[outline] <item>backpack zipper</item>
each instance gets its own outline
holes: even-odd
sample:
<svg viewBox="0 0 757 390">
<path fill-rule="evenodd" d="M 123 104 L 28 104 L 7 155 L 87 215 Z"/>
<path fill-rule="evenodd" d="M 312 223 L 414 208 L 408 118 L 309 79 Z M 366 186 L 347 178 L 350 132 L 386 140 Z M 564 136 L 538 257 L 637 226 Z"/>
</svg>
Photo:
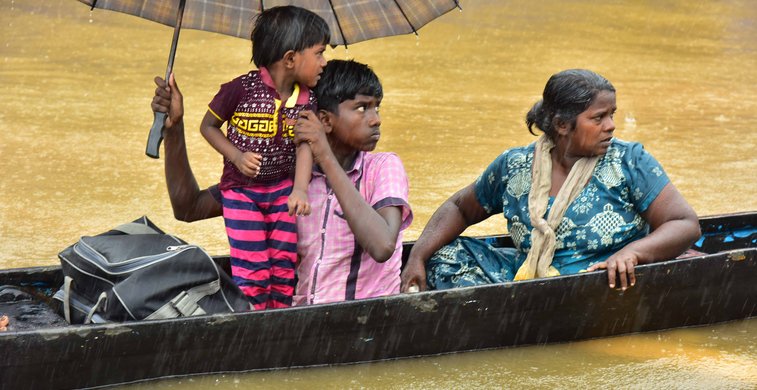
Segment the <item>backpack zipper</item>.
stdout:
<svg viewBox="0 0 757 390">
<path fill-rule="evenodd" d="M 103 255 L 83 241 L 78 241 L 73 248 L 74 252 L 80 256 L 88 260 L 107 274 L 118 274 L 132 272 L 138 269 L 151 265 L 151 264 L 177 255 L 183 252 L 197 247 L 194 245 L 187 245 L 171 246 L 167 247 L 168 252 L 134 258 L 117 263 L 109 263 Z"/>
</svg>

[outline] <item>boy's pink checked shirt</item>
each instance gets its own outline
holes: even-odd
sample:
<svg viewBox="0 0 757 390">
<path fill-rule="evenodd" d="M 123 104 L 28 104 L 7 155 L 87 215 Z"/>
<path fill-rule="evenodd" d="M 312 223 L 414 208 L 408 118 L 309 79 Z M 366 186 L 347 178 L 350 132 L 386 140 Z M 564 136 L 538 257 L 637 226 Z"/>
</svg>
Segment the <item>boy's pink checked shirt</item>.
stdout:
<svg viewBox="0 0 757 390">
<path fill-rule="evenodd" d="M 315 168 L 308 189 L 308 197 L 313 213 L 306 217 L 297 217 L 298 243 L 297 285 L 294 298 L 294 305 L 334 302 L 396 294 L 400 291 L 401 256 L 403 231 L 409 226 L 413 218 L 408 201 L 408 179 L 401 161 L 394 153 L 372 153 L 360 152 L 356 158 L 353 168 L 346 173 L 360 193 L 375 210 L 390 206 L 400 207 L 402 211 L 402 223 L 393 256 L 384 263 L 377 263 L 357 244 L 335 195 L 329 186 L 324 174 Z"/>
</svg>

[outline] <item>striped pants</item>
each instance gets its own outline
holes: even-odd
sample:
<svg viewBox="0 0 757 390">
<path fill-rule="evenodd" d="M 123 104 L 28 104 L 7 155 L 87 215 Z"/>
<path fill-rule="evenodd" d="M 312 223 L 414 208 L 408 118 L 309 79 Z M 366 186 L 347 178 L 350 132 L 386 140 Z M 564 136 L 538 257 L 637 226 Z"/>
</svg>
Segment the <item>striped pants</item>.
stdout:
<svg viewBox="0 0 757 390">
<path fill-rule="evenodd" d="M 249 298 L 256 309 L 291 307 L 295 284 L 295 266 L 297 257 L 295 216 L 288 216 L 287 200 L 292 188 L 292 179 L 287 179 L 273 184 L 256 184 L 249 187 L 232 189 L 221 191 L 224 219 L 230 246 L 231 269 L 234 281 Z"/>
</svg>

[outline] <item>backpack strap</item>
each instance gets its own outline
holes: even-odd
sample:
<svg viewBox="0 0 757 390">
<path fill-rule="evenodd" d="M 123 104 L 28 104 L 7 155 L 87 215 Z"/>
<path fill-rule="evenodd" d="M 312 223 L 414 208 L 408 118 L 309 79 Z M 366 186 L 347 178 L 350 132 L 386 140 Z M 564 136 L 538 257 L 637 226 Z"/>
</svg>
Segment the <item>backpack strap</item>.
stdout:
<svg viewBox="0 0 757 390">
<path fill-rule="evenodd" d="M 62 302 L 65 320 L 70 324 L 72 324 L 71 319 L 71 286 L 74 280 L 69 276 L 65 276 L 62 291 L 63 293 Z M 99 296 L 97 301 L 89 310 L 82 324 L 89 324 L 90 322 L 101 323 L 105 322 L 101 317 L 95 314 L 95 313 L 99 308 L 102 302 L 104 302 L 107 296 L 106 292 L 102 292 Z"/>
<path fill-rule="evenodd" d="M 113 230 L 121 232 L 125 234 L 133 235 L 140 234 L 161 234 L 148 225 L 140 223 L 134 222 L 129 223 L 123 224 L 112 229 Z"/>
<path fill-rule="evenodd" d="M 102 292 L 99 296 L 97 301 L 88 312 L 84 320 L 83 324 L 88 324 L 93 321 L 92 320 L 95 313 L 100 306 L 101 303 L 104 302 L 107 296 L 106 292 Z"/>
<path fill-rule="evenodd" d="M 70 308 L 70 291 L 73 280 L 70 276 L 64 276 L 63 293 L 63 301 L 64 317 L 67 322 L 71 325 Z"/>
<path fill-rule="evenodd" d="M 163 319 L 207 314 L 197 303 L 206 296 L 214 294 L 220 290 L 220 280 L 214 280 L 212 282 L 194 287 L 186 291 L 180 293 L 170 301 L 145 318 L 145 320 Z"/>
</svg>

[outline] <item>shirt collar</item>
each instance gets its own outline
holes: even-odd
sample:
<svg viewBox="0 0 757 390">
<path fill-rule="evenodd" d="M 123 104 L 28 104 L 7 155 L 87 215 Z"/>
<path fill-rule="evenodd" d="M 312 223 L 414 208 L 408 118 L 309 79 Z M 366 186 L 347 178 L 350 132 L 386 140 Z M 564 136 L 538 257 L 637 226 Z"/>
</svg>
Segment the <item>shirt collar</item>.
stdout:
<svg viewBox="0 0 757 390">
<path fill-rule="evenodd" d="M 353 163 L 352 167 L 348 170 L 346 170 L 347 175 L 350 176 L 353 174 L 357 174 L 357 176 L 361 176 L 364 166 L 365 156 L 367 152 L 363 151 L 359 151 Z M 317 164 L 314 164 L 313 171 L 313 175 L 320 176 L 325 176 L 323 172 Z"/>
<path fill-rule="evenodd" d="M 296 104 L 303 105 L 308 104 L 311 92 L 308 87 L 300 88 L 299 84 L 295 83 L 292 95 L 287 101 L 284 107 L 291 108 Z M 262 82 L 273 90 L 277 99 L 279 96 L 278 92 L 276 92 L 276 88 L 269 71 L 266 67 L 260 67 L 259 70 Z"/>
</svg>

